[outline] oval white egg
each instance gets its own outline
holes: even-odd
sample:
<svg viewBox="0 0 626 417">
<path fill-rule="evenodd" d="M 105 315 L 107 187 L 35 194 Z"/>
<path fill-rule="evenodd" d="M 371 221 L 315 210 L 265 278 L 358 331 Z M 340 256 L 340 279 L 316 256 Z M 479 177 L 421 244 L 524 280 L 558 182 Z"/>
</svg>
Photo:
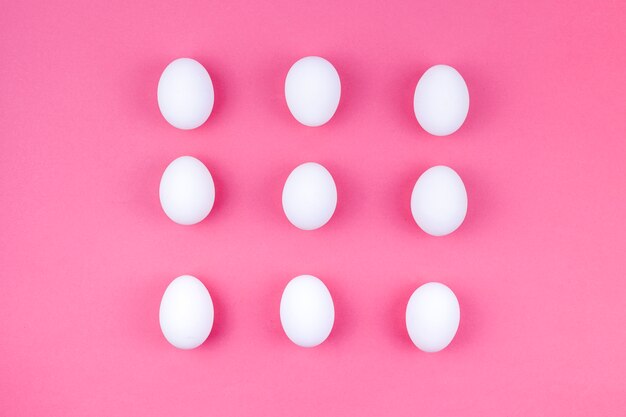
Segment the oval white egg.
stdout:
<svg viewBox="0 0 626 417">
<path fill-rule="evenodd" d="M 159 315 L 160 327 L 165 338 L 174 346 L 181 349 L 192 349 L 201 345 L 208 337 L 212 329 L 214 318 L 214 309 L 212 300 L 208 291 L 201 281 L 191 275 L 183 275 L 173 280 L 166 289 L 161 301 Z"/>
<path fill-rule="evenodd" d="M 295 226 L 303 230 L 313 230 L 321 227 L 329 221 L 335 210 L 337 202 L 337 189 L 332 176 L 325 167 L 317 163 L 309 162 L 300 165 L 293 170 L 288 177 L 284 186 L 282 196 L 282 203 L 284 212 L 289 221 Z"/>
<path fill-rule="evenodd" d="M 210 212 L 213 206 L 215 198 L 215 186 L 210 172 L 202 162 L 192 156 L 182 156 L 171 162 L 165 170 L 161 179 L 159 193 L 161 205 L 167 216 L 173 221 L 182 225 L 191 225 L 202 221 Z"/>
<path fill-rule="evenodd" d="M 462 180 L 454 170 L 446 166 L 436 166 L 427 170 L 420 176 L 415 185 L 411 197 L 411 209 L 413 217 L 419 227 L 427 233 L 434 236 L 441 236 L 449 234 L 456 230 L 464 221 L 467 211 L 468 200 L 466 190 Z"/>
<path fill-rule="evenodd" d="M 421 286 L 413 293 L 408 302 L 406 312 L 406 325 L 408 333 L 413 343 L 421 350 L 427 352 L 436 352 L 442 350 L 450 344 L 456 334 L 460 320 L 460 308 L 457 298 L 450 288 L 443 284 L 435 282 L 431 282 Z"/>
<path fill-rule="evenodd" d="M 469 94 L 467 86 L 463 78 L 456 69 L 446 65 L 435 65 L 427 70 L 419 80 L 415 90 L 414 99 L 414 112 L 419 123 L 428 133 L 438 136 L 450 135 L 460 128 L 465 120 L 469 109 Z"/>
<path fill-rule="evenodd" d="M 285 80 L 285 97 L 290 111 L 296 120 L 304 125 L 314 127 L 327 123 L 333 116 L 339 104 L 341 93 L 341 85 L 339 76 L 333 65 L 325 59 L 317 56 L 310 56 L 298 60 L 290 69 Z"/>
<path fill-rule="evenodd" d="M 164 118 L 173 126 L 180 129 L 194 129 L 203 124 L 208 118 L 212 111 L 214 103 L 214 89 L 209 73 L 198 61 L 188 58 L 179 58 L 170 63 L 163 72 L 159 80 L 157 96 L 159 108 Z"/>
<path fill-rule="evenodd" d="M 297 345 L 304 347 L 314 347 L 325 341 L 333 328 L 335 314 L 333 301 L 329 291 L 322 281 L 312 275 L 301 275 L 291 280 L 286 286 L 282 295 L 280 306 L 280 317 L 282 326 L 289 339 Z"/>
</svg>

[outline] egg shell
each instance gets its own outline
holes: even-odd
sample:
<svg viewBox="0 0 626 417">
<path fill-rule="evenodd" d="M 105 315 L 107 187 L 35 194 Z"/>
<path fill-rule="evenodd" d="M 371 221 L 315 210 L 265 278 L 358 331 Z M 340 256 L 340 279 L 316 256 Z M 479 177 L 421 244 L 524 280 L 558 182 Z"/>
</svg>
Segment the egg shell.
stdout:
<svg viewBox="0 0 626 417">
<path fill-rule="evenodd" d="M 458 301 L 452 290 L 445 285 L 437 282 L 431 282 L 421 286 L 413 293 L 408 302 L 406 312 L 406 327 L 411 340 L 421 350 L 427 352 L 436 352 L 445 348 L 450 344 L 457 332 L 460 321 L 460 309 Z"/>
<path fill-rule="evenodd" d="M 191 156 L 182 156 L 171 162 L 163 173 L 160 184 L 159 195 L 162 208 L 168 217 L 173 221 L 182 225 L 191 225 L 200 222 L 211 212 L 215 199 L 215 186 L 210 172 L 202 162 Z"/>
<path fill-rule="evenodd" d="M 320 228 L 328 222 L 334 213 L 337 203 L 337 189 L 332 176 L 327 169 L 318 163 L 310 162 L 299 165 L 293 170 L 288 177 L 283 188 L 282 199 L 283 210 L 289 221 L 295 226 L 303 230 L 312 230 Z"/>
<path fill-rule="evenodd" d="M 192 349 L 201 345 L 207 338 L 211 332 L 214 320 L 214 306 L 210 295 L 207 289 L 200 280 L 190 275 L 184 275 L 175 279 L 169 284 L 162 297 L 159 314 L 160 327 L 165 338 L 174 346 L 181 349 Z"/>
<path fill-rule="evenodd" d="M 334 322 L 335 313 L 333 301 L 330 292 L 321 280 L 311 275 L 302 275 L 293 279 L 287 284 L 282 295 L 280 306 L 280 320 L 285 333 L 292 342 L 299 346 L 306 347 L 314 347 L 325 341 L 331 332 Z"/>
<path fill-rule="evenodd" d="M 414 95 L 414 110 L 416 118 L 423 129 L 433 135 L 440 136 L 450 135 L 459 129 L 466 119 L 469 109 L 469 91 L 463 78 L 457 70 L 447 65 L 435 65 L 427 70 L 418 81 Z"/>
<path fill-rule="evenodd" d="M 446 166 L 436 166 L 430 168 L 423 173 L 416 182 L 411 197 L 411 211 L 415 221 L 422 230 L 433 236 L 442 236 L 452 233 L 462 224 L 466 216 L 468 203 L 467 193 L 463 181 L 453 169 Z"/>
<path fill-rule="evenodd" d="M 299 60 L 290 68 L 285 81 L 285 96 L 288 107 L 295 119 L 304 125 L 314 127 L 323 125 L 331 119 L 338 107 L 341 94 L 341 84 L 339 76 L 333 65 L 325 59 L 317 56 L 309 56 Z"/>
<path fill-rule="evenodd" d="M 214 90 L 211 78 L 206 69 L 196 60 L 189 58 L 179 58 L 170 63 L 163 72 L 158 83 L 157 98 L 159 108 L 166 121 L 176 128 L 188 130 L 199 127 L 207 120 L 211 113 L 214 105 Z"/>
</svg>

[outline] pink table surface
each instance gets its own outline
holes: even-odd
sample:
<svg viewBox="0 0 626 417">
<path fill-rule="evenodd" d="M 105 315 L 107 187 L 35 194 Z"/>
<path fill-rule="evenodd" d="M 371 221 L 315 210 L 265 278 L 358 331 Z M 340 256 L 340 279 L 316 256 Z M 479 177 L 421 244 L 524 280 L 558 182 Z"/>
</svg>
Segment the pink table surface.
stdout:
<svg viewBox="0 0 626 417">
<path fill-rule="evenodd" d="M 337 1 L 205 2 L 99 1 L 6 1 L 0 14 L 0 269 L 0 415 L 8 416 L 623 416 L 626 411 L 626 189 L 626 1 Z M 216 107 L 207 124 L 194 131 L 180 131 L 166 124 L 156 105 L 156 82 L 167 63 L 182 55 L 199 59 L 214 77 Z M 165 342 L 158 325 L 159 301 L 169 281 L 182 274 L 194 274 L 207 285 L 215 301 L 216 319 L 211 337 L 196 351 L 179 351 Z M 427 237 L 413 222 L 408 204 L 412 187 L 421 172 L 436 163 L 454 167 L 465 181 L 469 196 L 468 219 L 456 233 L 444 238 Z M 463 73 L 471 93 L 471 109 L 465 125 L 453 136 L 438 139 L 423 132 L 413 116 L 412 97 L 417 79 L 431 64 L 448 63 Z M 328 341 L 316 349 L 297 348 L 282 333 L 278 311 L 282 289 L 289 279 L 304 272 L 320 277 L 334 294 L 336 325 Z M 342 100 L 333 120 L 321 128 L 305 128 L 292 118 L 283 99 L 283 82 L 290 65 L 301 56 L 322 55 L 334 63 L 342 79 Z M 405 304 L 414 288 L 429 281 L 443 281 L 456 291 L 463 312 L 459 332 L 449 348 L 438 354 L 424 354 L 411 344 L 404 326 Z M 214 175 L 218 194 L 213 212 L 198 226 L 182 227 L 168 220 L 159 206 L 158 185 L 165 166 L 180 155 L 194 155 L 205 162 Z M 292 168 L 305 161 L 321 162 L 334 174 L 340 196 L 337 211 L 326 227 L 314 232 L 297 231 L 283 216 L 280 197 L 284 181 Z"/>
</svg>

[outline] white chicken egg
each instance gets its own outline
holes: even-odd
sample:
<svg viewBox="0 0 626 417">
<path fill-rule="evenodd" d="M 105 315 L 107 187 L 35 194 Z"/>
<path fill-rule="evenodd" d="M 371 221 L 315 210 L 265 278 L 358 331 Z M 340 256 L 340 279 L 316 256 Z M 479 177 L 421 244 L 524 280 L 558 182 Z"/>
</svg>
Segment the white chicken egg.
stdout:
<svg viewBox="0 0 626 417">
<path fill-rule="evenodd" d="M 325 167 L 317 163 L 309 162 L 298 166 L 289 175 L 284 186 L 282 196 L 282 203 L 284 212 L 289 221 L 295 226 L 303 230 L 313 230 L 321 227 L 329 221 L 335 210 L 337 202 L 337 189 L 332 176 Z"/>
<path fill-rule="evenodd" d="M 341 93 L 341 85 L 339 76 L 333 65 L 325 59 L 317 56 L 309 56 L 298 60 L 290 69 L 285 80 L 285 97 L 290 111 L 296 120 L 304 125 L 314 127 L 327 123 L 333 116 L 339 104 Z"/>
<path fill-rule="evenodd" d="M 159 81 L 157 95 L 159 108 L 164 118 L 173 126 L 180 129 L 193 129 L 202 125 L 208 118 L 212 111 L 214 103 L 214 89 L 209 73 L 198 61 L 188 58 L 179 58 L 170 63 L 163 72 Z"/>
<path fill-rule="evenodd" d="M 441 136 L 450 135 L 460 128 L 466 118 L 469 108 L 469 94 L 467 86 L 463 78 L 456 69 L 446 65 L 435 65 L 427 70 L 419 80 L 415 90 L 414 99 L 414 111 L 417 119 L 422 128 L 432 135 Z"/>
<path fill-rule="evenodd" d="M 161 301 L 159 315 L 160 327 L 165 338 L 174 346 L 181 349 L 192 349 L 201 345 L 207 338 L 211 332 L 214 320 L 214 309 L 212 300 L 208 291 L 201 281 L 191 275 L 183 275 L 173 280 L 166 289 Z"/>
<path fill-rule="evenodd" d="M 290 340 L 297 345 L 304 347 L 314 347 L 325 341 L 333 328 L 335 314 L 333 301 L 330 292 L 321 280 L 311 275 L 301 275 L 291 280 L 286 286 L 282 295 L 280 306 L 280 318 L 283 329 Z"/>
<path fill-rule="evenodd" d="M 215 186 L 210 172 L 202 162 L 192 156 L 182 156 L 171 162 L 165 170 L 161 179 L 159 193 L 161 205 L 167 216 L 173 221 L 182 225 L 191 225 L 202 221 L 210 212 L 213 206 L 215 198 Z"/>
<path fill-rule="evenodd" d="M 458 301 L 452 290 L 442 283 L 431 282 L 421 286 L 413 293 L 408 302 L 406 312 L 406 325 L 408 333 L 413 343 L 421 350 L 427 352 L 436 352 L 442 350 L 450 344 L 456 334 L 460 320 L 460 309 Z"/>
<path fill-rule="evenodd" d="M 411 197 L 411 209 L 413 217 L 419 227 L 427 233 L 434 236 L 441 236 L 449 234 L 456 230 L 464 221 L 467 211 L 468 200 L 466 190 L 462 180 L 454 170 L 446 166 L 436 166 L 428 169 L 420 176 L 415 185 Z"/>
</svg>

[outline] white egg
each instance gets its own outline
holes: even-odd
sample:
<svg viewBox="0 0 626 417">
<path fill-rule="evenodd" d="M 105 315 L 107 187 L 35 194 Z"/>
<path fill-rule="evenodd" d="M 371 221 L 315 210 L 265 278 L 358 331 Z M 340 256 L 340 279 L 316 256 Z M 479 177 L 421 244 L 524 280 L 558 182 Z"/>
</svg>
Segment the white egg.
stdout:
<svg viewBox="0 0 626 417">
<path fill-rule="evenodd" d="M 408 302 L 406 312 L 406 326 L 412 342 L 421 350 L 427 352 L 436 352 L 442 350 L 451 343 L 457 331 L 460 320 L 460 308 L 457 298 L 450 288 L 443 284 L 435 282 L 431 282 L 421 286 L 413 293 Z"/>
<path fill-rule="evenodd" d="M 158 83 L 158 104 L 163 117 L 173 126 L 180 129 L 194 129 L 203 124 L 208 118 L 212 111 L 214 103 L 214 90 L 212 81 L 206 69 L 198 62 L 189 58 L 179 58 L 170 63 L 163 72 Z"/>
<path fill-rule="evenodd" d="M 434 236 L 441 236 L 449 234 L 456 230 L 464 221 L 467 211 L 468 200 L 466 190 L 462 180 L 454 170 L 446 166 L 436 166 L 427 170 L 420 176 L 415 185 L 411 197 L 411 209 L 413 217 L 419 227 L 427 233 Z"/>
<path fill-rule="evenodd" d="M 215 198 L 215 186 L 210 172 L 202 162 L 192 156 L 182 156 L 171 162 L 165 170 L 161 179 L 159 193 L 161 205 L 167 216 L 173 221 L 182 225 L 191 225 L 202 221 L 210 212 L 213 206 Z"/>
<path fill-rule="evenodd" d="M 289 339 L 297 345 L 304 347 L 314 347 L 324 342 L 329 335 L 333 327 L 335 314 L 333 301 L 330 293 L 322 281 L 312 275 L 301 275 L 291 280 L 286 286 L 282 295 L 280 306 L 280 317 L 282 326 Z"/>
<path fill-rule="evenodd" d="M 466 118 L 469 108 L 469 94 L 467 86 L 463 78 L 458 71 L 448 65 L 437 65 L 430 68 L 422 75 L 416 87 L 414 97 L 414 111 L 417 119 L 422 128 L 431 134 L 438 136 L 450 135 L 460 128 Z"/>
<path fill-rule="evenodd" d="M 341 85 L 339 76 L 333 65 L 322 57 L 310 56 L 298 60 L 290 69 L 285 80 L 285 95 L 288 107 L 294 118 L 304 125 L 315 127 L 327 123 L 333 116 L 339 104 L 341 93 Z"/>
<path fill-rule="evenodd" d="M 207 338 L 211 332 L 214 320 L 214 309 L 212 300 L 208 291 L 201 281 L 191 275 L 183 275 L 173 280 L 168 286 L 161 300 L 159 315 L 160 327 L 165 338 L 174 346 L 181 349 L 192 349 L 201 345 Z"/>
<path fill-rule="evenodd" d="M 337 190 L 332 176 L 325 167 L 317 163 L 310 162 L 297 166 L 290 174 L 283 188 L 282 199 L 283 210 L 289 221 L 295 226 L 303 230 L 313 230 L 321 227 L 329 221 L 335 210 L 337 202 Z"/>
</svg>

